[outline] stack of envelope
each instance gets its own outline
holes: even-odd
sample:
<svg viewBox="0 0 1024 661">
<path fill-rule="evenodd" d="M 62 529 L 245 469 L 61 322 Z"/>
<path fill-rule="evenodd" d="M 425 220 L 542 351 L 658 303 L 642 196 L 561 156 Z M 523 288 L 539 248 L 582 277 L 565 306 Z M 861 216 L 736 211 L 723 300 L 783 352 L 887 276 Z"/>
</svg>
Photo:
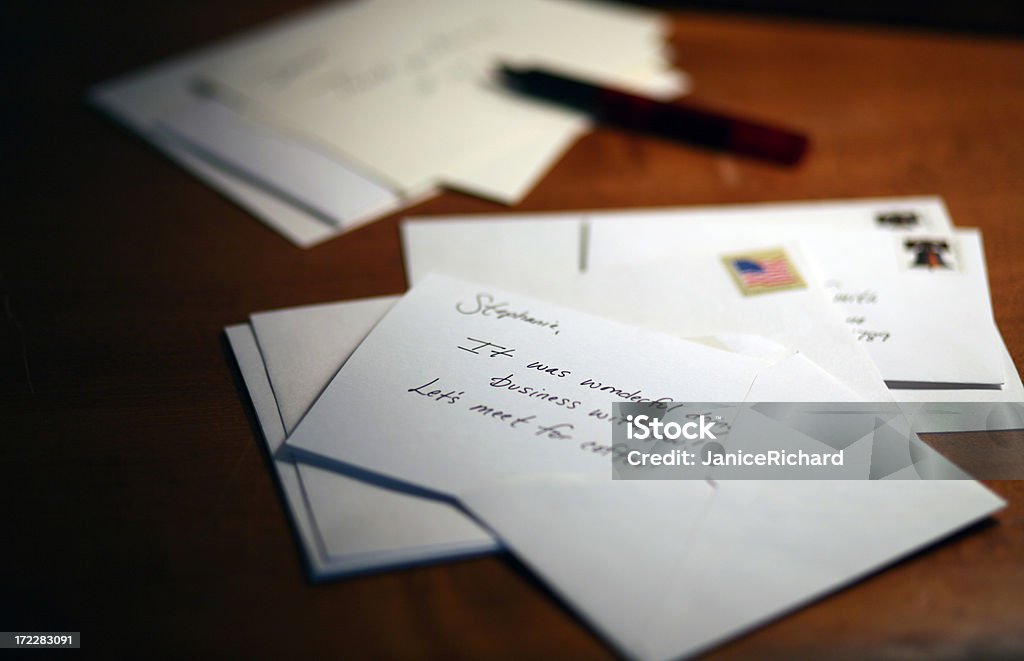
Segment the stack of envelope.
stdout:
<svg viewBox="0 0 1024 661">
<path fill-rule="evenodd" d="M 506 549 L 515 554 L 618 651 L 632 658 L 661 659 L 696 653 L 833 591 L 997 511 L 1004 502 L 974 480 L 912 480 L 912 468 L 872 481 L 616 480 L 611 438 L 613 402 L 897 402 L 916 431 L 1024 428 L 1024 388 L 992 318 L 980 233 L 954 227 L 941 200 L 934 198 L 890 199 L 644 211 L 616 211 L 410 219 L 401 229 L 411 290 L 404 295 L 261 313 L 227 331 L 314 579 Z M 854 470 L 871 468 L 871 437 L 849 445 Z M 958 309 L 955 333 L 935 309 Z"/>
<path fill-rule="evenodd" d="M 99 85 L 91 91 L 91 100 L 186 168 L 300 246 L 309 246 L 433 195 L 442 185 L 511 205 L 519 201 L 588 125 L 582 115 L 516 95 L 494 80 L 499 63 L 535 63 L 660 98 L 676 97 L 688 90 L 688 77 L 673 68 L 663 44 L 666 26 L 658 14 L 574 0 L 522 0 L 512 3 L 495 0 L 357 0 L 326 5 L 276 24 Z"/>
</svg>

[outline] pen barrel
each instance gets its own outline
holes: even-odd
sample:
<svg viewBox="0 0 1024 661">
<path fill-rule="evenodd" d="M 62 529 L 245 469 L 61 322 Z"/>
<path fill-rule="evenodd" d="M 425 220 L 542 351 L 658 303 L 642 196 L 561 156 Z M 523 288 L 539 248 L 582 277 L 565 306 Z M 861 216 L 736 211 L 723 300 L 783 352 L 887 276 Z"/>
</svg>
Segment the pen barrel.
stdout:
<svg viewBox="0 0 1024 661">
<path fill-rule="evenodd" d="M 808 146 L 807 137 L 794 131 L 735 116 L 728 115 L 685 102 L 661 102 L 612 89 L 600 89 L 594 113 L 599 120 L 634 130 L 651 133 L 712 148 L 721 149 L 786 164 L 794 164 L 800 161 Z"/>
<path fill-rule="evenodd" d="M 537 69 L 520 69 L 504 66 L 501 71 L 507 84 L 516 89 L 585 112 L 606 123 L 633 130 L 786 164 L 796 164 L 808 148 L 808 139 L 798 132 L 727 114 L 684 101 L 663 102 Z"/>
</svg>

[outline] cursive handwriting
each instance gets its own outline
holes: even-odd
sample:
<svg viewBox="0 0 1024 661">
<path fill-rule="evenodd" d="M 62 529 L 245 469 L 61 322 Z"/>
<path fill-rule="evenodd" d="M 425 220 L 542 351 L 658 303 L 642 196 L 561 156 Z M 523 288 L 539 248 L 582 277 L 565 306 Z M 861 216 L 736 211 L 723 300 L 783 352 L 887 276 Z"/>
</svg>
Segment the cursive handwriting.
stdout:
<svg viewBox="0 0 1024 661">
<path fill-rule="evenodd" d="M 493 317 L 499 320 L 512 319 L 551 330 L 557 335 L 559 331 L 559 325 L 557 321 L 547 321 L 533 316 L 526 310 L 517 311 L 509 309 L 509 302 L 495 302 L 494 296 L 488 293 L 478 293 L 472 303 L 459 302 L 454 307 L 460 314 L 469 315 L 479 314 L 482 316 Z"/>
</svg>

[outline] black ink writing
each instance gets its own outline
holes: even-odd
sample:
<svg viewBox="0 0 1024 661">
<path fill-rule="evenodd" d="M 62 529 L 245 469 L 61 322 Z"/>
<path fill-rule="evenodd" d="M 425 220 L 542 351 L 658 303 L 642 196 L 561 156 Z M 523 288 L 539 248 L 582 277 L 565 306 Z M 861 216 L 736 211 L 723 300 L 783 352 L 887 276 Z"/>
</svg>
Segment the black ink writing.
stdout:
<svg viewBox="0 0 1024 661">
<path fill-rule="evenodd" d="M 869 290 L 855 293 L 851 292 L 836 292 L 833 299 L 835 303 L 868 304 L 873 304 L 877 303 L 877 292 Z"/>
<path fill-rule="evenodd" d="M 587 451 L 604 456 L 611 454 L 614 450 L 613 446 L 601 444 L 594 441 L 588 441 L 580 444 L 580 449 L 586 451 Z"/>
<path fill-rule="evenodd" d="M 465 392 L 450 390 L 446 393 L 444 389 L 440 389 L 426 390 L 439 381 L 439 377 L 429 382 L 417 387 L 408 389 L 407 392 L 413 393 L 425 397 L 450 404 L 456 403 Z"/>
<path fill-rule="evenodd" d="M 479 314 L 483 316 L 492 317 L 500 320 L 509 319 L 517 320 L 526 323 L 551 330 L 556 334 L 560 333 L 557 322 L 548 321 L 532 316 L 527 310 L 515 311 L 509 309 L 509 303 L 505 302 L 494 303 L 494 295 L 486 293 L 477 294 L 473 303 L 458 302 L 455 307 L 458 312 L 465 315 Z"/>
<path fill-rule="evenodd" d="M 566 431 L 574 429 L 574 425 L 567 423 L 561 423 L 549 426 L 538 425 L 538 430 L 535 435 L 538 436 L 546 435 L 547 438 L 554 440 L 563 440 L 573 438 Z"/>
<path fill-rule="evenodd" d="M 515 428 L 518 424 L 530 422 L 536 419 L 534 415 L 519 417 L 514 414 L 481 404 L 476 404 L 468 410 L 479 413 L 483 416 L 509 423 L 512 428 Z"/>
<path fill-rule="evenodd" d="M 470 337 L 465 338 L 470 341 L 475 346 L 466 347 L 459 345 L 458 348 L 471 353 L 479 354 L 481 350 L 487 350 L 492 358 L 498 356 L 511 357 L 515 349 L 496 344 L 488 341 Z"/>
<path fill-rule="evenodd" d="M 885 342 L 890 338 L 891 334 L 886 331 L 854 330 L 858 340 L 869 343 L 874 342 Z"/>
<path fill-rule="evenodd" d="M 579 407 L 582 403 L 581 401 L 551 393 L 543 389 L 519 384 L 514 381 L 514 374 L 508 374 L 507 376 L 501 377 L 492 377 L 489 382 L 490 387 L 505 389 L 533 398 L 540 399 L 565 408 L 569 410 L 573 410 Z"/>
<path fill-rule="evenodd" d="M 532 369 L 536 369 L 539 371 L 546 373 L 551 374 L 560 378 L 564 378 L 572 372 L 566 369 L 561 369 L 538 362 L 535 361 L 528 364 L 527 368 Z"/>
<path fill-rule="evenodd" d="M 605 392 L 611 394 L 624 401 L 629 401 L 641 403 L 649 403 L 657 408 L 662 410 L 671 411 L 684 405 L 680 403 L 670 407 L 666 404 L 676 401 L 673 398 L 665 397 L 654 399 L 644 396 L 642 389 L 637 389 L 631 392 L 613 385 L 610 385 L 588 378 L 581 381 L 579 385 L 601 392 Z"/>
</svg>

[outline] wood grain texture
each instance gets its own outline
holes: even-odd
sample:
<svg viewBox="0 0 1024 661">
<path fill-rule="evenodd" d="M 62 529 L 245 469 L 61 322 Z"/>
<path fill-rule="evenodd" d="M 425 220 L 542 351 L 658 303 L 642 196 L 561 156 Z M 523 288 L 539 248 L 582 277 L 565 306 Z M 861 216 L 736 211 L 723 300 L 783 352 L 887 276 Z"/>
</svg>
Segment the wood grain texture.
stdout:
<svg viewBox="0 0 1024 661">
<path fill-rule="evenodd" d="M 87 4 L 10 3 L 2 28 L 9 70 L 4 113 L 4 209 L 0 242 L 0 352 L 4 524 L 0 539 L 0 629 L 80 629 L 86 649 L 116 652 L 157 648 L 166 654 L 389 657 L 608 657 L 609 649 L 512 558 L 494 557 L 373 575 L 316 587 L 308 584 L 244 395 L 219 331 L 255 310 L 401 292 L 405 287 L 395 216 L 308 251 L 297 249 L 84 105 L 83 92 L 94 82 L 276 16 L 301 3 L 215 3 L 145 3 L 114 9 Z M 808 129 L 814 148 L 803 167 L 785 169 L 601 128 L 582 138 L 517 210 L 658 206 L 922 194 L 943 194 L 957 223 L 984 229 L 996 317 L 1018 366 L 1024 362 L 1024 43 L 996 38 L 678 13 L 673 44 L 679 64 L 695 75 L 700 100 Z M 991 521 L 901 562 L 892 568 L 714 651 L 714 657 L 1024 656 L 1024 484 L 1008 481 L 989 484 L 1011 504 Z M 496 205 L 451 192 L 417 208 L 416 213 L 501 212 Z"/>
</svg>

